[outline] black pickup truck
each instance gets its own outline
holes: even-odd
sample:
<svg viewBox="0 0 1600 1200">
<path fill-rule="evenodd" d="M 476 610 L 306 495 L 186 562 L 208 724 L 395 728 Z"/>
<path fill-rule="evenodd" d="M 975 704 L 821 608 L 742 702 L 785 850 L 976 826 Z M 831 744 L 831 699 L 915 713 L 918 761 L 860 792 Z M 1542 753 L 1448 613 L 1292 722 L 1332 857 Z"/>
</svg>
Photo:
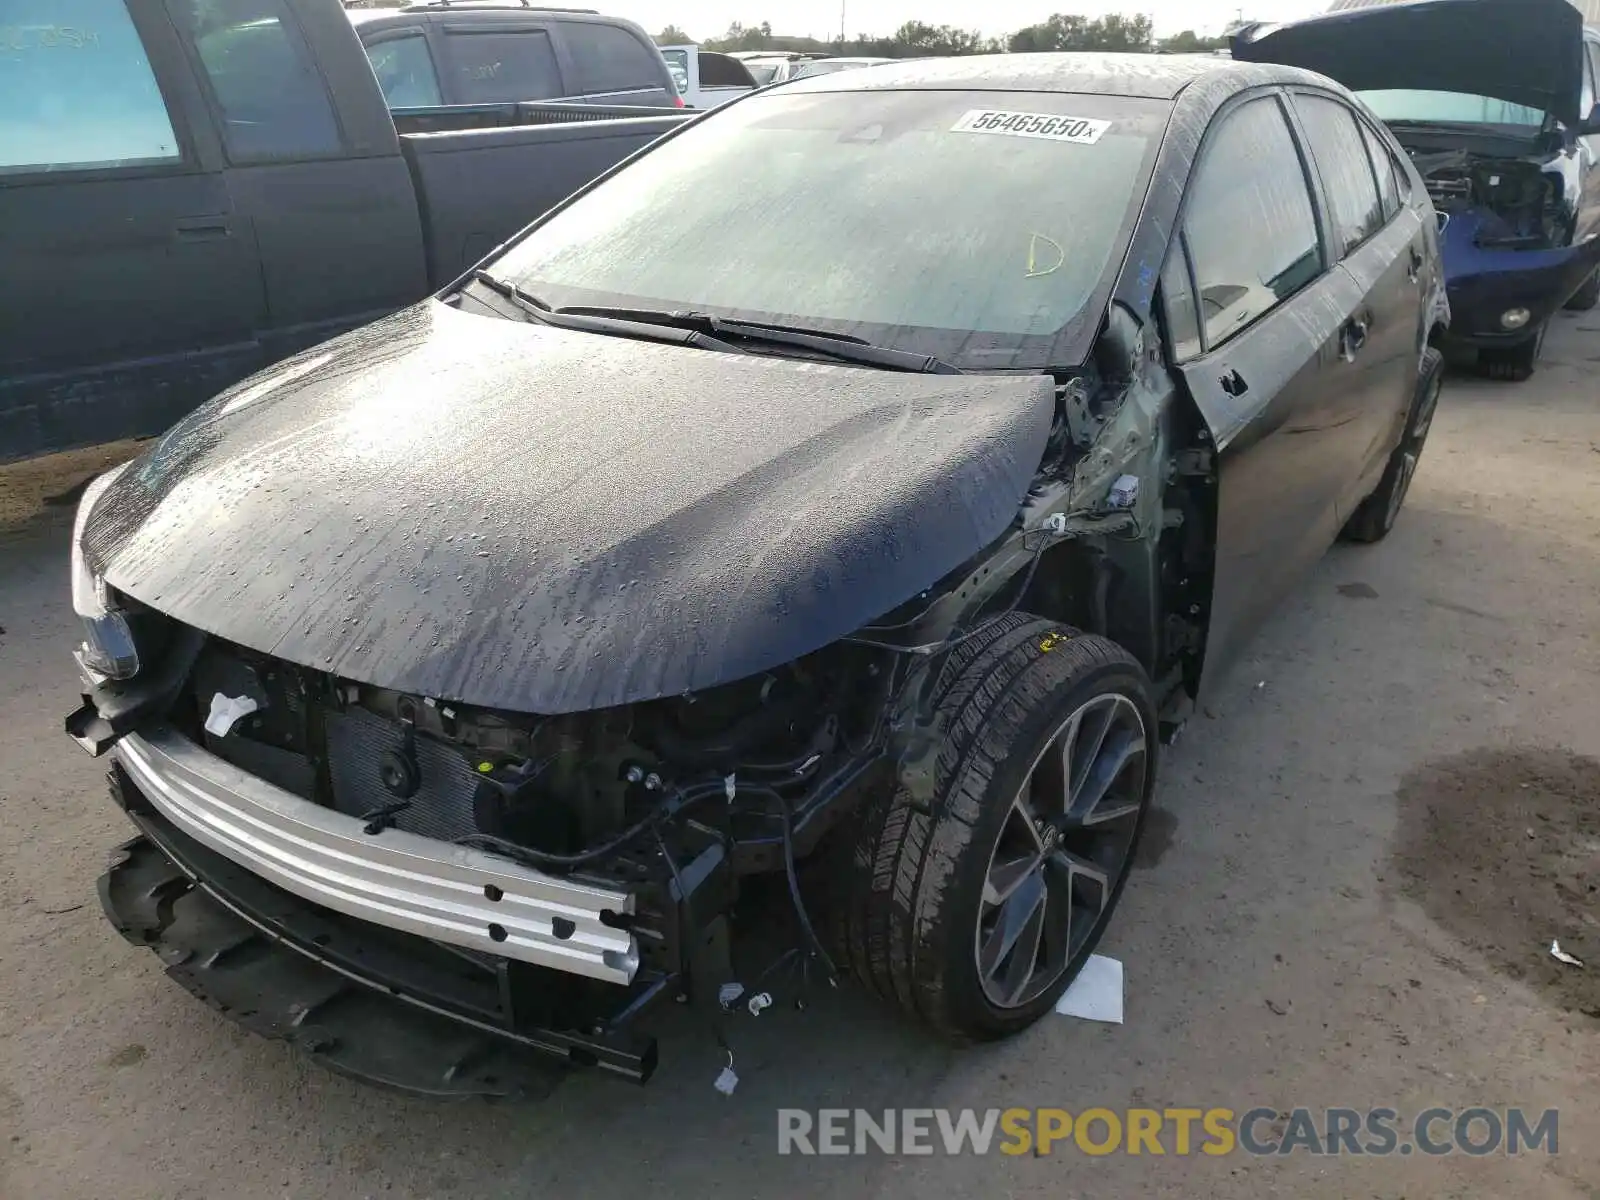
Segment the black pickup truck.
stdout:
<svg viewBox="0 0 1600 1200">
<path fill-rule="evenodd" d="M 293 352 L 412 303 L 452 280 L 523 225 L 690 115 L 676 111 L 524 103 L 406 111 L 392 117 L 357 34 L 338 0 L 6 0 L 0 20 L 0 462 L 111 439 L 158 432 L 219 390 Z"/>
</svg>

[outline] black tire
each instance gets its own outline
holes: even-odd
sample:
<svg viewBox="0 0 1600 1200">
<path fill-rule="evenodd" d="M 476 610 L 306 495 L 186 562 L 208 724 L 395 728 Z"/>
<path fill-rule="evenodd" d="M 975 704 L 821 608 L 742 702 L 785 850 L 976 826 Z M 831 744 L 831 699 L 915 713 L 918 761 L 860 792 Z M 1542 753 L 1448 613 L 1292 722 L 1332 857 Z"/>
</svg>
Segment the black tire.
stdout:
<svg viewBox="0 0 1600 1200">
<path fill-rule="evenodd" d="M 1480 352 L 1479 363 L 1481 373 L 1490 379 L 1502 382 L 1524 382 L 1531 378 L 1541 357 L 1548 328 L 1548 321 L 1523 342 L 1508 349 L 1484 350 Z"/>
<path fill-rule="evenodd" d="M 1387 536 L 1394 526 L 1407 494 L 1426 442 L 1442 387 L 1444 368 L 1443 356 L 1438 350 L 1430 348 L 1424 353 L 1416 392 L 1403 436 L 1393 452 L 1377 488 L 1354 512 L 1340 535 L 1347 540 L 1362 543 L 1375 543 Z"/>
<path fill-rule="evenodd" d="M 1590 311 L 1600 304 L 1600 270 L 1596 270 L 1564 305 L 1566 309 L 1576 311 Z"/>
<path fill-rule="evenodd" d="M 904 786 L 874 798 L 842 830 L 833 858 L 831 932 L 842 965 L 869 990 L 950 1039 L 991 1040 L 1019 1032 L 1051 1009 L 1100 939 L 1126 882 L 1154 783 L 1159 729 L 1147 678 L 1137 661 L 1117 644 L 1024 614 L 1010 614 L 952 653 L 931 699 L 938 736 L 930 796 L 914 797 Z M 996 967 L 1026 965 L 1032 981 L 1011 996 L 1017 1003 L 997 1004 L 985 990 L 997 984 L 980 970 L 985 916 L 1005 916 L 992 885 L 1006 839 L 1020 828 L 1036 839 L 1040 856 L 1035 875 L 1063 888 L 1039 901 L 1039 943 L 1025 959 L 1020 938 Z M 1071 770 L 1038 783 L 1061 758 L 1044 758 L 1071 717 L 1085 709 L 1083 747 L 1093 743 L 1090 721 L 1107 712 L 1105 746 L 1131 746 L 1136 727 L 1139 741 L 1101 801 L 1089 800 L 1087 813 L 1107 812 L 1100 823 L 1071 830 Z M 1016 820 L 1024 786 L 1047 797 L 1063 784 L 1060 840 Z M 1081 917 L 1071 905 L 1059 919 L 1060 897 L 1083 897 Z M 1104 868 L 1081 875 L 1058 860 Z"/>
</svg>

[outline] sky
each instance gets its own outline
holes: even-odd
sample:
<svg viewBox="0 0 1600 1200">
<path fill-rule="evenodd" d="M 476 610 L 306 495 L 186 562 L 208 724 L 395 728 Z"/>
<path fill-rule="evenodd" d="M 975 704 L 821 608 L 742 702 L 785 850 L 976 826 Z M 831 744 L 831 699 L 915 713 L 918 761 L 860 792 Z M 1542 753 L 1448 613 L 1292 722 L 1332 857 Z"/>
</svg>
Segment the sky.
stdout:
<svg viewBox="0 0 1600 1200">
<path fill-rule="evenodd" d="M 978 30 L 987 35 L 1002 34 L 1041 21 L 1056 11 L 1095 17 L 1113 12 L 1144 12 L 1152 17 L 1157 34 L 1163 36 L 1185 29 L 1214 34 L 1240 15 L 1239 0 L 1058 0 L 987 0 L 979 6 L 968 0 L 842 0 L 848 36 L 887 34 L 909 19 Z M 652 33 L 671 22 L 701 41 L 720 35 L 735 20 L 751 26 L 769 20 L 775 33 L 837 38 L 840 25 L 840 0 L 606 0 L 604 11 L 635 20 Z M 1286 20 L 1326 10 L 1327 0 L 1255 0 L 1244 7 L 1246 17 L 1261 20 Z"/>
</svg>

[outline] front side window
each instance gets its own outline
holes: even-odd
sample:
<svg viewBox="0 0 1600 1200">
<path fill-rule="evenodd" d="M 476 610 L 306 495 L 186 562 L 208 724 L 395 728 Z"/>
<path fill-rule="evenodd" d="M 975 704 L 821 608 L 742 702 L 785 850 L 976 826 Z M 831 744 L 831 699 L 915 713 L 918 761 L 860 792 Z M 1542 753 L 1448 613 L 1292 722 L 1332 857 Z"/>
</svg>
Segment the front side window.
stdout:
<svg viewBox="0 0 1600 1200">
<path fill-rule="evenodd" d="M 1369 154 L 1354 114 L 1346 106 L 1330 99 L 1302 94 L 1295 97 L 1295 105 L 1301 117 L 1320 176 L 1331 203 L 1339 255 L 1347 254 L 1381 228 L 1384 222 L 1383 209 Z"/>
<path fill-rule="evenodd" d="M 585 94 L 645 89 L 660 86 L 660 70 L 653 51 L 625 28 L 601 23 L 569 21 L 562 24 L 562 31 L 576 66 L 578 87 Z"/>
<path fill-rule="evenodd" d="M 1322 264 L 1316 220 L 1304 169 L 1279 103 L 1271 98 L 1251 101 L 1224 117 L 1222 125 L 1209 137 L 1191 187 L 1185 222 L 1187 243 L 1193 259 L 1202 317 L 1209 345 L 1214 347 L 1268 312 L 1322 274 Z"/>
<path fill-rule="evenodd" d="M 459 103 L 500 103 L 547 99 L 562 95 L 561 79 L 549 34 L 542 30 L 492 31 L 448 31 L 442 44 L 446 70 L 451 76 Z"/>
<path fill-rule="evenodd" d="M 367 47 L 367 53 L 389 108 L 438 106 L 442 104 L 440 89 L 426 38 L 419 33 L 389 39 Z"/>
<path fill-rule="evenodd" d="M 145 50 L 122 0 L 6 0 L 0 7 L 0 175 L 39 172 L 150 166 L 182 161 L 177 137 Z"/>
<path fill-rule="evenodd" d="M 1188 258 L 1180 238 L 1173 246 L 1162 279 L 1162 287 L 1168 332 L 1174 363 L 1183 363 L 1199 355 L 1202 349 L 1198 313 L 1190 277 Z"/>
<path fill-rule="evenodd" d="M 175 5 L 182 28 L 193 44 L 224 121 L 224 139 L 231 162 L 255 162 L 331 156 L 340 150 L 340 136 L 328 95 L 310 54 L 292 20 L 284 0 L 177 0 Z"/>
<path fill-rule="evenodd" d="M 1003 112 L 992 111 L 996 94 L 935 91 L 785 94 L 781 88 L 718 111 L 603 182 L 541 225 L 488 269 L 554 305 L 595 305 L 682 309 L 848 334 L 977 369 L 1036 369 L 1083 360 L 1142 200 L 1169 107 L 1154 101 L 1084 95 L 1007 93 Z"/>
</svg>

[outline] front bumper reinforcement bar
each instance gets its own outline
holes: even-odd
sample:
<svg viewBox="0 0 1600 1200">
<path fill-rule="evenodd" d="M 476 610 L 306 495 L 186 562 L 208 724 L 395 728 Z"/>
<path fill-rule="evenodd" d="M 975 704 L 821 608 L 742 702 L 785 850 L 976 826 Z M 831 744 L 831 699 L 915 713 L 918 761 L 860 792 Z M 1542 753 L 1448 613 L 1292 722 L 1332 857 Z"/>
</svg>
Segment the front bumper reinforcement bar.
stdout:
<svg viewBox="0 0 1600 1200">
<path fill-rule="evenodd" d="M 640 964 L 634 935 L 619 926 L 634 909 L 634 897 L 627 891 L 544 875 L 494 855 L 389 828 L 370 835 L 361 820 L 311 803 L 237 768 L 167 727 L 124 736 L 113 751 L 116 761 L 148 803 L 183 834 L 301 899 L 364 921 L 471 950 L 624 986 L 632 982 Z"/>
</svg>

